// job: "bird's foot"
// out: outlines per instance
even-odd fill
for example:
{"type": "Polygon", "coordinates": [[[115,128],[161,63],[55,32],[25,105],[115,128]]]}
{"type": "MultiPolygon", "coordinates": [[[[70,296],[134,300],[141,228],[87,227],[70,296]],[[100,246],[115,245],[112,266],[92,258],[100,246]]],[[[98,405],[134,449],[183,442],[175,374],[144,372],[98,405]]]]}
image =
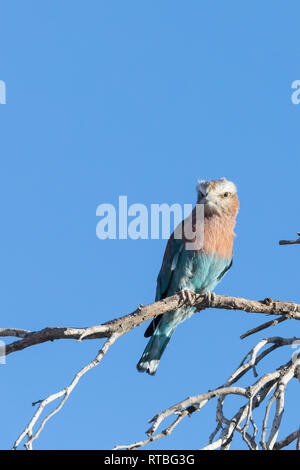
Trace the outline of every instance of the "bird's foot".
{"type": "Polygon", "coordinates": [[[181,298],[182,302],[186,303],[187,301],[192,304],[195,294],[193,291],[186,289],[179,291],[179,294],[181,298]]]}

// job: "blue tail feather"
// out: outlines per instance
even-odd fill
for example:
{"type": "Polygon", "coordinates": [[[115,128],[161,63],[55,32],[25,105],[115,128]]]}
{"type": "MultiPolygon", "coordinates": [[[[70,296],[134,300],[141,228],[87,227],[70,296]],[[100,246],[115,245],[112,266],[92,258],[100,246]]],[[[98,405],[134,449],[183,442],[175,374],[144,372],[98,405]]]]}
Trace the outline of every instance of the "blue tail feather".
{"type": "Polygon", "coordinates": [[[137,369],[141,372],[146,372],[151,375],[154,375],[156,371],[159,364],[160,359],[165,349],[168,344],[173,333],[175,329],[175,326],[166,334],[161,333],[158,328],[154,332],[147,345],[137,365],[137,369]]]}
{"type": "Polygon", "coordinates": [[[146,347],[136,368],[141,372],[146,372],[151,375],[154,375],[160,362],[160,359],[174,332],[179,323],[190,316],[195,311],[195,307],[183,307],[163,314],[146,347]]]}

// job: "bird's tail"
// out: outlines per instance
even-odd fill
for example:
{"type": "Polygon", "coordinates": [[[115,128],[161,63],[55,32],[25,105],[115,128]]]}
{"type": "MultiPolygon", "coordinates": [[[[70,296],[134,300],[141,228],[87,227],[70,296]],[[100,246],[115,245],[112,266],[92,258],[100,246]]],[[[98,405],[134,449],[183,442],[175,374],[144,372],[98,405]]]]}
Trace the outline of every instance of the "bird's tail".
{"type": "Polygon", "coordinates": [[[162,333],[158,327],[156,328],[151,337],[137,365],[138,371],[142,372],[146,372],[151,375],[154,375],[156,371],[160,361],[160,359],[165,349],[168,344],[173,333],[176,327],[176,325],[170,329],[166,332],[162,333]]]}

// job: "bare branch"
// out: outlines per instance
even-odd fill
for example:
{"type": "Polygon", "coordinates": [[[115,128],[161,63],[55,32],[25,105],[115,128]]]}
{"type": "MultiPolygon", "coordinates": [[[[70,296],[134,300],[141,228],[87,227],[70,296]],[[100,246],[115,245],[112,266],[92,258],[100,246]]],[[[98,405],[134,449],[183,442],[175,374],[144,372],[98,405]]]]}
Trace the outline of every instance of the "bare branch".
{"type": "MultiPolygon", "coordinates": [[[[124,334],[145,322],[159,315],[178,308],[184,305],[188,305],[195,306],[197,312],[206,308],[212,308],[230,310],[239,310],[251,313],[258,313],[272,315],[279,315],[287,319],[293,319],[300,320],[300,305],[291,302],[275,301],[269,298],[261,301],[251,300],[238,297],[211,294],[201,295],[191,292],[190,297],[183,298],[180,293],[157,302],[144,306],[140,306],[132,313],[115,319],[97,326],[84,328],[62,327],[49,327],[38,331],[30,332],[23,330],[11,328],[2,328],[0,331],[0,336],[14,336],[24,338],[6,345],[5,354],[8,355],[14,352],[19,351],[31,346],[59,339],[76,339],[80,341],[86,339],[107,338],[116,332],[119,336],[124,334]]],[[[275,322],[283,321],[283,319],[275,322]]]]}
{"type": "Polygon", "coordinates": [[[24,338],[30,334],[31,334],[31,331],[27,330],[12,328],[0,328],[0,337],[7,337],[11,336],[15,337],[24,338]]]}
{"type": "Polygon", "coordinates": [[[196,410],[192,408],[193,404],[197,403],[197,408],[203,402],[207,403],[211,399],[217,396],[222,396],[230,394],[239,395],[247,397],[248,395],[247,389],[240,387],[219,388],[219,389],[189,398],[160,413],[153,418],[150,422],[154,421],[154,423],[147,432],[149,439],[145,439],[144,441],[137,442],[133,444],[117,446],[113,450],[122,449],[135,449],[145,445],[150,442],[170,434],[172,431],[183,418],[196,410]],[[157,428],[162,421],[172,414],[177,414],[179,415],[173,423],[159,434],[152,437],[157,428]]]}
{"type": "Polygon", "coordinates": [[[279,241],[279,245],[289,245],[300,244],[300,232],[297,232],[297,234],[299,237],[298,239],[294,240],[281,240],[279,241]]]}
{"type": "MultiPolygon", "coordinates": [[[[201,409],[211,399],[219,396],[216,415],[217,427],[210,437],[209,444],[202,450],[229,449],[231,442],[236,431],[241,434],[249,449],[256,451],[259,447],[255,439],[258,428],[254,421],[253,410],[257,408],[274,389],[276,389],[267,406],[263,426],[263,432],[261,446],[266,449],[280,448],[284,446],[276,441],[283,412],[284,395],[287,384],[294,377],[298,377],[296,372],[300,366],[300,358],[291,360],[274,371],[263,375],[252,385],[248,388],[233,386],[243,375],[252,369],[267,355],[279,347],[293,344],[300,341],[296,338],[286,338],[275,337],[262,340],[249,352],[240,365],[223,386],[211,391],[184,400],[159,413],[150,420],[153,424],[147,432],[148,438],[133,444],[117,446],[114,449],[135,449],[170,434],[183,418],[201,409]],[[226,397],[235,394],[240,395],[247,399],[246,404],[241,407],[230,420],[225,417],[223,411],[224,402],[226,397]],[[275,400],[277,405],[268,442],[266,443],[267,422],[271,405],[275,400]],[[155,434],[158,428],[165,419],[172,415],[177,416],[170,426],[155,434]],[[259,351],[269,344],[273,345],[258,355],[259,351]],[[253,429],[252,435],[247,431],[251,422],[253,429]],[[217,437],[220,431],[221,435],[217,437]]],[[[298,433],[294,438],[298,437],[298,433]]]]}
{"type": "Polygon", "coordinates": [[[268,449],[273,449],[276,442],[284,410],[285,392],[287,384],[295,375],[295,371],[300,363],[300,359],[293,362],[287,366],[283,367],[281,371],[282,372],[282,376],[279,382],[275,391],[274,395],[276,399],[276,410],[267,446],[268,449]]]}
{"type": "MultiPolygon", "coordinates": [[[[178,308],[184,305],[196,306],[196,312],[208,308],[231,310],[240,310],[250,313],[259,313],[279,316],[281,317],[258,327],[250,332],[258,331],[287,319],[295,319],[300,320],[300,305],[290,302],[274,301],[269,298],[259,301],[213,294],[199,295],[191,291],[189,296],[184,296],[180,293],[157,302],[145,306],[141,305],[132,313],[115,319],[97,326],[84,328],[62,327],[51,327],[32,332],[25,330],[10,328],[0,328],[0,337],[13,336],[20,338],[0,350],[0,354],[9,354],[48,341],[52,341],[56,339],[75,339],[79,341],[98,338],[108,338],[93,361],[79,371],[69,385],[62,390],[49,396],[45,399],[37,401],[38,407],[31,420],[14,444],[14,449],[18,447],[24,438],[27,437],[26,447],[31,450],[33,441],[38,437],[48,420],[52,417],[61,409],[82,376],[89,370],[97,365],[115,340],[144,322],[164,313],[178,308]],[[60,400],[56,408],[43,419],[37,430],[34,429],[44,409],[55,400],[60,400]]],[[[191,397],[158,414],[151,420],[153,424],[147,433],[149,438],[126,446],[118,446],[118,448],[136,448],[170,434],[185,417],[200,409],[209,401],[214,398],[219,397],[217,409],[217,429],[212,435],[207,449],[219,448],[229,449],[235,431],[239,432],[250,449],[257,449],[255,438],[257,427],[253,418],[252,412],[271,391],[275,383],[281,392],[276,398],[277,408],[268,443],[264,445],[268,448],[274,448],[283,411],[284,393],[287,382],[293,377],[292,367],[289,374],[284,373],[279,387],[280,369],[272,373],[265,375],[249,388],[232,386],[246,373],[252,369],[257,378],[256,366],[264,357],[279,347],[296,342],[296,338],[287,339],[276,337],[262,340],[249,352],[240,365],[224,385],[212,391],[191,397]],[[248,402],[230,419],[225,418],[223,412],[223,405],[226,395],[242,395],[248,402]],[[175,414],[175,420],[159,434],[155,434],[158,427],[167,417],[175,414]],[[249,426],[251,422],[254,432],[252,436],[249,432],[249,426]],[[260,352],[268,343],[272,345],[264,351],[260,352]],[[220,431],[222,436],[216,438],[220,431]]]]}
{"type": "Polygon", "coordinates": [[[267,450],[266,436],[267,432],[267,428],[268,420],[271,408],[276,398],[275,395],[272,395],[267,406],[266,407],[265,414],[263,422],[262,432],[261,445],[264,450],[267,450]]]}
{"type": "Polygon", "coordinates": [[[25,444],[26,450],[32,450],[32,443],[39,435],[43,429],[47,421],[57,413],[61,409],[82,376],[99,364],[102,359],[108,350],[118,337],[119,336],[116,333],[106,340],[103,346],[98,352],[94,360],[82,368],[75,376],[69,385],[59,392],[53,394],[48,397],[33,404],[33,405],[39,403],[38,408],[34,415],[25,429],[20,435],[13,446],[13,451],[18,447],[26,435],[28,440],[25,444]],[[36,432],[32,431],[34,427],[41,415],[45,407],[50,403],[62,397],[61,400],[55,409],[45,417],[36,432]]]}
{"type": "Polygon", "coordinates": [[[265,323],[260,325],[257,327],[253,329],[249,330],[240,336],[241,339],[243,339],[253,334],[263,330],[264,329],[274,326],[288,319],[286,316],[282,316],[278,318],[265,323]]]}
{"type": "MultiPolygon", "coordinates": [[[[280,441],[275,444],[274,446],[274,450],[279,450],[287,446],[293,442],[295,440],[300,438],[300,429],[298,429],[298,430],[290,434],[280,441]]],[[[297,450],[299,450],[298,448],[297,450]]]]}

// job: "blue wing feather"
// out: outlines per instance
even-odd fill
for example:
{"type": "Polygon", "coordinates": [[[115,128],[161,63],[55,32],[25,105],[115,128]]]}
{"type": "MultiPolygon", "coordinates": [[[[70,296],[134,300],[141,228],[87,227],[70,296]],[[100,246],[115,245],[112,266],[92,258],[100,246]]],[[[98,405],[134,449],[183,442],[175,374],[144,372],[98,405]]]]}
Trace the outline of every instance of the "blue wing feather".
{"type": "MultiPolygon", "coordinates": [[[[181,254],[183,250],[183,243],[181,239],[174,239],[173,234],[169,240],[166,249],[162,264],[157,280],[156,295],[155,300],[158,301],[164,298],[168,295],[168,291],[173,278],[174,273],[178,264],[179,259],[181,254]]],[[[155,318],[154,318],[147,328],[144,334],[145,337],[149,337],[152,335],[161,319],[162,315],[159,315],[155,318]]]]}

